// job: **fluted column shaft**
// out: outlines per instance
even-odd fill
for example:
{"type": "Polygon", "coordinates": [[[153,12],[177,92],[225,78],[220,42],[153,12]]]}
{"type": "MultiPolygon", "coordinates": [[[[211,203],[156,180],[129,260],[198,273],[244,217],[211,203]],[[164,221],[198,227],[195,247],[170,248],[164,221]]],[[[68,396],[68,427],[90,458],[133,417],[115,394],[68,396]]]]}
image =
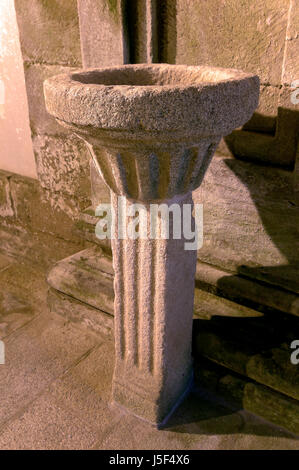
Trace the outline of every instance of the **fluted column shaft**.
{"type": "MultiPolygon", "coordinates": [[[[180,239],[173,239],[173,219],[170,215],[169,232],[169,239],[161,239],[162,223],[161,212],[156,219],[156,239],[151,239],[150,216],[150,204],[143,205],[143,209],[139,214],[139,231],[142,225],[146,238],[131,239],[127,237],[120,239],[124,234],[120,227],[120,199],[111,191],[112,203],[115,215],[114,237],[112,241],[113,259],[115,274],[115,334],[116,360],[113,384],[113,401],[127,408],[140,417],[155,424],[161,424],[176,405],[189,387],[192,376],[191,346],[196,250],[185,250],[186,240],[183,235],[180,239]]],[[[182,211],[184,204],[192,204],[191,192],[162,202],[169,208],[175,204],[177,211],[182,211]]],[[[134,201],[126,200],[127,208],[131,207],[134,201]]]]}

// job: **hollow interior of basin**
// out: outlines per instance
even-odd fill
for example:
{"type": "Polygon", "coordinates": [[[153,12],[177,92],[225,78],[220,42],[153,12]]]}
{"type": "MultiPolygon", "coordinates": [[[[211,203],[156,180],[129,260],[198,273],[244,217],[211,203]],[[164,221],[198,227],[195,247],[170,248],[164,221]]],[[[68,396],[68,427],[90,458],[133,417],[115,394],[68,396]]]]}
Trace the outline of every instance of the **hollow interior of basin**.
{"type": "Polygon", "coordinates": [[[202,66],[198,67],[188,66],[163,65],[165,66],[124,67],[94,70],[72,74],[72,79],[84,84],[109,85],[148,86],[182,86],[195,85],[203,83],[214,83],[231,79],[236,78],[237,73],[232,70],[219,69],[202,66]]]}

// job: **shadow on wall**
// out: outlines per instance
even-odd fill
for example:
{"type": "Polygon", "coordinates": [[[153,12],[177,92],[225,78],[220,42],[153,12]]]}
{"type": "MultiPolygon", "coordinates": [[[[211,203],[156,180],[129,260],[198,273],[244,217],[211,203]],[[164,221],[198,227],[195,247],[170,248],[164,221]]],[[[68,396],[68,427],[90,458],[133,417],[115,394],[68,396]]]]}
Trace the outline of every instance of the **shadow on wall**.
{"type": "MultiPolygon", "coordinates": [[[[239,163],[237,154],[235,159],[227,159],[225,163],[247,189],[257,209],[263,226],[273,243],[288,261],[286,265],[252,267],[240,265],[237,273],[265,282],[267,282],[299,294],[299,209],[295,194],[294,185],[296,175],[290,171],[274,168],[271,161],[271,154],[268,161],[258,161],[261,154],[257,153],[256,158],[242,157],[242,160],[254,160],[256,165],[250,165],[246,171],[239,163]]],[[[299,112],[290,110],[286,110],[285,116],[291,116],[292,119],[287,121],[280,116],[275,136],[265,136],[272,153],[282,157],[281,163],[283,166],[283,153],[289,152],[289,158],[291,162],[291,167],[294,168],[296,148],[298,140],[299,112]]],[[[237,146],[232,143],[232,139],[229,135],[225,140],[233,155],[237,146]]],[[[254,141],[256,134],[243,132],[237,137],[241,140],[245,134],[251,134],[250,138],[254,141]]],[[[219,288],[224,287],[222,283],[229,282],[228,278],[219,281],[219,288]]]]}
{"type": "Polygon", "coordinates": [[[157,34],[159,43],[158,46],[158,62],[164,62],[172,64],[176,64],[177,46],[176,48],[177,38],[177,11],[176,0],[165,0],[159,4],[158,15],[158,29],[157,34]]]}
{"type": "MultiPolygon", "coordinates": [[[[298,141],[299,125],[299,111],[292,109],[278,106],[276,118],[271,121],[271,125],[266,131],[266,126],[269,125],[269,118],[258,112],[254,113],[251,119],[243,126],[242,130],[236,130],[226,137],[225,141],[230,152],[238,158],[241,158],[259,163],[268,163],[273,166],[285,168],[289,170],[294,169],[298,141]]],[[[285,92],[287,95],[290,91],[287,87],[285,92]]]]}
{"type": "Polygon", "coordinates": [[[237,176],[240,180],[249,190],[253,201],[258,211],[262,224],[272,241],[282,254],[288,259],[288,265],[268,266],[256,267],[256,268],[240,265],[237,271],[241,274],[282,287],[288,290],[299,293],[299,252],[298,245],[299,235],[298,231],[299,223],[299,207],[294,203],[290,193],[290,186],[284,188],[278,186],[272,200],[263,199],[263,185],[268,183],[265,173],[259,172],[258,174],[246,175],[241,171],[237,161],[227,159],[226,164],[237,176]]]}

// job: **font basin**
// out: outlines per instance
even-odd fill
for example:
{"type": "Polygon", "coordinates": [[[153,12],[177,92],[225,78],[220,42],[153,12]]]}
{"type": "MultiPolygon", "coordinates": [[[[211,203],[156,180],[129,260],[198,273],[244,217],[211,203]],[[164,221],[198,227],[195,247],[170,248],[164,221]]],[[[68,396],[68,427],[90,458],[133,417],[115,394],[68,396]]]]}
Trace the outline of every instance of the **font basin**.
{"type": "Polygon", "coordinates": [[[224,69],[205,66],[193,66],[162,64],[138,64],[80,71],[64,74],[50,78],[43,84],[47,111],[64,125],[75,127],[84,133],[98,130],[119,131],[138,134],[146,132],[155,134],[176,133],[174,137],[192,138],[217,135],[222,137],[249,120],[258,103],[259,89],[259,78],[254,75],[231,69],[224,69]]]}

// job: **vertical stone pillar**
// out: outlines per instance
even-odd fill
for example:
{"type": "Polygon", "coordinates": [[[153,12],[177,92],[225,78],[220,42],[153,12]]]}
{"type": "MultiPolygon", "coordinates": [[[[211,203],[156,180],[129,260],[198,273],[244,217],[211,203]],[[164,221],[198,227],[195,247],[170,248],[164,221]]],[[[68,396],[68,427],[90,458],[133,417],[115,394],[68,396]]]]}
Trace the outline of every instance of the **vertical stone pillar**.
{"type": "Polygon", "coordinates": [[[192,197],[189,191],[185,196],[177,196],[163,202],[162,211],[157,217],[151,219],[150,204],[143,205],[139,213],[139,235],[145,237],[133,239],[126,236],[123,229],[130,229],[130,216],[124,220],[122,207],[125,199],[128,212],[134,213],[133,202],[112,194],[112,203],[116,216],[114,237],[112,244],[115,275],[115,331],[116,361],[113,382],[113,401],[127,408],[140,417],[155,424],[161,424],[179,403],[191,384],[192,378],[191,344],[195,270],[196,262],[196,250],[186,250],[184,245],[187,241],[183,236],[179,239],[175,239],[175,229],[183,232],[182,222],[174,228],[173,219],[177,216],[182,221],[183,205],[192,205],[192,197]],[[168,220],[163,215],[163,207],[166,212],[170,208],[169,239],[163,239],[163,224],[167,225],[168,220]],[[151,230],[151,220],[156,222],[156,239],[150,238],[154,235],[153,224],[151,230]]]}

